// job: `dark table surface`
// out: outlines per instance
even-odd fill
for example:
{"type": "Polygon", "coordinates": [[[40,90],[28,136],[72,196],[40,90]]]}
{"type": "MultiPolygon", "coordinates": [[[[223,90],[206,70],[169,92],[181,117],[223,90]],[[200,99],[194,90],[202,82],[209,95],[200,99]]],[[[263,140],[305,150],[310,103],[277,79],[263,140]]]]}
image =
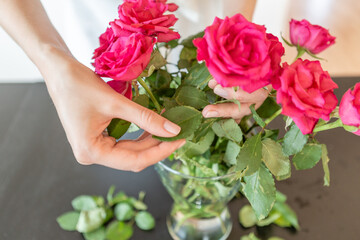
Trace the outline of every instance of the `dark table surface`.
{"type": "MultiPolygon", "coordinates": [[[[81,166],[75,160],[44,83],[36,84],[0,84],[0,240],[14,240],[83,239],[79,233],[62,231],[55,220],[60,214],[71,210],[70,200],[81,194],[105,195],[110,185],[115,184],[118,190],[124,190],[128,195],[135,196],[143,189],[147,193],[145,201],[149,206],[149,210],[156,218],[156,229],[149,232],[136,230],[132,239],[141,240],[170,239],[165,222],[166,216],[170,209],[172,200],[160,182],[153,166],[139,173],[118,171],[100,166],[81,166]]],[[[229,239],[239,240],[241,236],[255,231],[264,237],[277,236],[287,239],[316,240],[360,239],[359,215],[360,211],[360,138],[341,129],[336,129],[319,134],[319,141],[327,144],[330,157],[331,187],[323,187],[323,173],[321,164],[310,170],[293,172],[291,179],[276,183],[279,190],[288,195],[288,202],[298,214],[301,230],[297,233],[291,230],[275,227],[243,229],[238,222],[237,216],[239,208],[246,203],[246,199],[235,199],[229,205],[232,213],[233,229],[229,239]]],[[[338,97],[356,82],[360,81],[360,78],[338,78],[334,80],[341,86],[337,91],[338,97]]]]}

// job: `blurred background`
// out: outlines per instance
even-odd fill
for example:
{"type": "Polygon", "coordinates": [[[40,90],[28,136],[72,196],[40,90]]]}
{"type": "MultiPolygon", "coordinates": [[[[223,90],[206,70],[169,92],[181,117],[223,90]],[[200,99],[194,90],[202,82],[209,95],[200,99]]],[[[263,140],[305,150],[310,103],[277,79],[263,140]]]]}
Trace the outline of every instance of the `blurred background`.
{"type": "MultiPolygon", "coordinates": [[[[337,1],[333,0],[212,0],[174,0],[180,7],[176,14],[180,19],[175,27],[180,33],[184,37],[197,32],[212,23],[215,16],[222,17],[231,16],[240,11],[249,18],[253,15],[253,22],[267,26],[268,31],[279,37],[281,32],[284,37],[288,38],[288,24],[292,17],[298,20],[305,19],[329,29],[331,34],[337,37],[335,44],[319,56],[328,60],[322,64],[324,69],[329,71],[332,76],[360,76],[360,48],[360,11],[360,1],[352,0],[337,1]]],[[[60,1],[50,0],[42,0],[44,5],[53,23],[69,46],[76,58],[89,67],[93,50],[98,44],[98,36],[105,31],[109,21],[117,17],[117,7],[121,1],[115,0],[102,0],[100,4],[98,0],[64,0],[60,1]]],[[[0,29],[0,82],[34,82],[41,81],[41,75],[18,46],[0,29]]],[[[295,57],[294,49],[286,49],[285,60],[290,61],[295,57]]]]}

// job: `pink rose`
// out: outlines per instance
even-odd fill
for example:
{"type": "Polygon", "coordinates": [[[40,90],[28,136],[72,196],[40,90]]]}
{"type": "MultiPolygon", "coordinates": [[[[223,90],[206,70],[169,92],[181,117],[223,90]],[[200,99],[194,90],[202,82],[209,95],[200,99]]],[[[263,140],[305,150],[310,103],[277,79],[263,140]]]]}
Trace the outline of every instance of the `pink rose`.
{"type": "MultiPolygon", "coordinates": [[[[357,83],[352,91],[350,88],[343,96],[339,107],[339,113],[341,120],[343,124],[351,126],[360,127],[360,83],[357,83]]],[[[359,135],[360,137],[360,129],[353,133],[357,135],[359,135]]]]}
{"type": "Polygon", "coordinates": [[[197,48],[197,60],[204,60],[210,72],[215,79],[221,86],[226,87],[240,86],[241,88],[250,93],[269,84],[272,78],[277,74],[280,69],[280,65],[281,57],[284,53],[284,49],[281,44],[275,36],[266,33],[265,27],[247,21],[240,13],[230,18],[226,17],[224,20],[216,18],[211,26],[207,27],[203,38],[194,39],[193,43],[197,48]]]}
{"type": "Polygon", "coordinates": [[[127,81],[121,81],[111,80],[113,81],[108,81],[107,84],[117,92],[123,95],[129,99],[131,100],[132,98],[132,87],[131,82],[127,81]]]}
{"type": "Polygon", "coordinates": [[[168,42],[168,41],[180,38],[179,34],[170,29],[175,23],[177,19],[174,14],[163,14],[167,11],[174,11],[179,7],[175,4],[167,4],[165,0],[125,0],[123,4],[119,6],[118,12],[120,18],[115,20],[112,26],[115,32],[119,31],[119,29],[124,29],[133,32],[139,32],[152,37],[157,37],[158,42],[168,42]]]}
{"type": "Polygon", "coordinates": [[[338,102],[333,90],[338,87],[336,83],[333,82],[328,73],[322,69],[319,61],[312,61],[299,59],[290,65],[284,62],[283,71],[279,79],[279,87],[274,87],[277,91],[277,102],[282,104],[283,109],[281,113],[292,118],[303,134],[308,134],[312,132],[316,124],[320,118],[328,122],[330,113],[334,110],[338,102]]]}
{"type": "Polygon", "coordinates": [[[153,47],[156,41],[154,38],[146,36],[140,33],[132,33],[124,30],[118,31],[113,36],[110,28],[105,33],[100,36],[100,47],[95,50],[93,59],[95,59],[94,63],[95,71],[99,76],[111,78],[115,80],[128,81],[135,79],[140,75],[149,63],[153,47]]]}
{"type": "Polygon", "coordinates": [[[335,37],[331,36],[328,30],[318,25],[313,25],[306,20],[299,21],[292,19],[290,23],[290,39],[292,44],[297,45],[309,51],[314,54],[318,54],[327,48],[335,43],[335,37]]]}

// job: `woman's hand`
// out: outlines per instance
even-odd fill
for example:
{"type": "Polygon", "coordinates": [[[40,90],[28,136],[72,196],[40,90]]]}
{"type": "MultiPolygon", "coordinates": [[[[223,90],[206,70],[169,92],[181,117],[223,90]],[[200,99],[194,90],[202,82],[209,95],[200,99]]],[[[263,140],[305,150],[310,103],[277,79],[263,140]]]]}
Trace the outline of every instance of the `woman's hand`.
{"type": "Polygon", "coordinates": [[[213,89],[215,94],[227,99],[237,99],[241,104],[241,111],[236,103],[225,103],[213,105],[209,105],[204,108],[202,112],[203,116],[206,118],[216,117],[231,118],[235,119],[239,123],[244,116],[251,114],[250,105],[255,104],[256,110],[263,103],[269,94],[269,91],[271,91],[270,86],[267,86],[268,90],[262,89],[257,90],[250,94],[239,88],[236,92],[232,87],[225,88],[220,85],[213,79],[209,81],[208,86],[213,89]]]}
{"type": "Polygon", "coordinates": [[[48,55],[51,62],[43,72],[48,88],[77,161],[82,164],[98,164],[117,169],[135,171],[139,171],[165,158],[178,148],[185,143],[185,139],[172,142],[162,142],[152,138],[151,134],[164,137],[171,137],[177,135],[180,131],[180,127],[162,117],[154,112],[135,103],[118,93],[111,88],[91,70],[78,62],[72,57],[57,51],[53,51],[48,55]],[[120,118],[134,123],[148,132],[144,134],[136,140],[123,140],[117,141],[103,132],[113,118],[120,118]]]}

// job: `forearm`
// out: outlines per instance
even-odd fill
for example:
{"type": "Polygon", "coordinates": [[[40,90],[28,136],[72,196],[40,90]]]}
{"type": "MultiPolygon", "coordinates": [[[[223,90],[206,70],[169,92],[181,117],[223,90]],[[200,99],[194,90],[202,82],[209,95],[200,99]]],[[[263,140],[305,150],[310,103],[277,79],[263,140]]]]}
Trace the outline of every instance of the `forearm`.
{"type": "Polygon", "coordinates": [[[55,62],[59,60],[58,55],[66,55],[71,56],[71,54],[62,38],[51,23],[40,1],[41,0],[0,0],[0,24],[4,29],[19,45],[38,68],[43,75],[45,77],[52,68],[55,62]]]}

